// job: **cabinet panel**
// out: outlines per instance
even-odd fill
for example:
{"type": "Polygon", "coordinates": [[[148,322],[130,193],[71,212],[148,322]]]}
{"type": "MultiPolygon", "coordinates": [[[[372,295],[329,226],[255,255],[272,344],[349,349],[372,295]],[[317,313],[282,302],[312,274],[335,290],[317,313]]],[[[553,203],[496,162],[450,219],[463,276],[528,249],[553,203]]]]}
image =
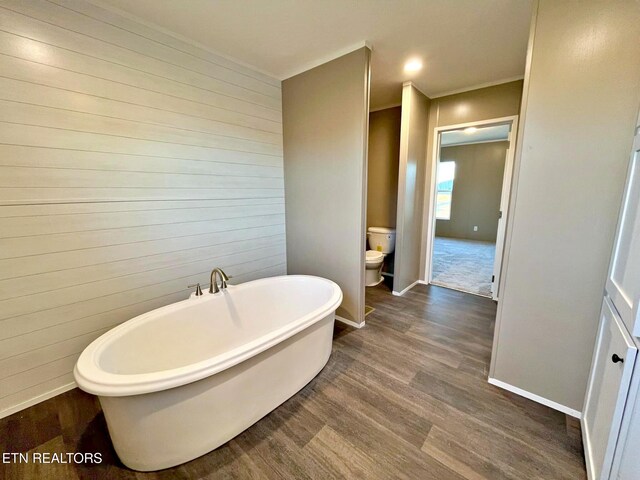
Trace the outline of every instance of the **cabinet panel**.
{"type": "Polygon", "coordinates": [[[638,480],[640,476],[640,364],[640,360],[637,360],[635,365],[629,394],[628,395],[620,433],[617,442],[612,471],[610,478],[617,480],[638,480]]]}
{"type": "Polygon", "coordinates": [[[605,298],[602,309],[599,330],[583,414],[582,422],[586,461],[590,480],[603,480],[609,478],[614,453],[637,351],[631,338],[609,299],[605,298]]]}
{"type": "Polygon", "coordinates": [[[606,289],[614,305],[627,328],[636,336],[640,336],[640,321],[638,321],[638,302],[640,298],[640,159],[640,135],[636,134],[634,141],[627,181],[614,248],[606,289]]]}

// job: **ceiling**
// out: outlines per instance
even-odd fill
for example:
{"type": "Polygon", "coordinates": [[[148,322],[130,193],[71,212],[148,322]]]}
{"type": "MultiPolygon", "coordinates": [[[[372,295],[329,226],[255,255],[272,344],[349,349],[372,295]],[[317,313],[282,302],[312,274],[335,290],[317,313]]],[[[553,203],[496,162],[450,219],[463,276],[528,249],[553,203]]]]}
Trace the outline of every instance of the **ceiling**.
{"type": "Polygon", "coordinates": [[[481,127],[471,131],[462,129],[444,132],[441,135],[441,146],[448,146],[491,141],[508,140],[511,124],[500,125],[485,127],[481,127]]]}
{"type": "Polygon", "coordinates": [[[280,79],[285,79],[347,52],[366,42],[373,47],[371,109],[400,103],[402,82],[410,80],[426,95],[433,97],[454,91],[521,78],[524,72],[532,0],[188,0],[93,0],[103,5],[116,8],[204,45],[211,50],[236,59],[280,79]],[[404,74],[403,65],[410,58],[422,59],[424,67],[420,72],[404,74]]]}

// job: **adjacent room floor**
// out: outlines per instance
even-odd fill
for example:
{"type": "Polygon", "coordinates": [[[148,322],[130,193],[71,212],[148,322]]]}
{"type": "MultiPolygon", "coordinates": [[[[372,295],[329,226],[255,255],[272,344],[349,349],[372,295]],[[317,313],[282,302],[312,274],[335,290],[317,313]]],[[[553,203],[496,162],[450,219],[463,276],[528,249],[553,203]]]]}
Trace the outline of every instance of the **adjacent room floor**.
{"type": "Polygon", "coordinates": [[[106,460],[99,466],[0,464],[0,478],[111,479],[198,479],[202,478],[309,479],[354,478],[379,479],[555,479],[586,479],[578,423],[558,412],[492,386],[486,382],[496,304],[487,299],[433,286],[418,285],[402,297],[393,297],[385,284],[367,290],[367,303],[376,309],[367,316],[367,327],[358,330],[336,324],[334,350],[327,366],[309,385],[282,406],[221,448],[179,467],[148,474],[130,471],[120,464],[111,447],[103,417],[96,399],[75,389],[0,421],[0,449],[4,452],[101,452],[106,460]]]}
{"type": "Polygon", "coordinates": [[[491,283],[495,253],[495,243],[443,237],[435,237],[432,261],[432,283],[483,296],[491,296],[491,283]]]}

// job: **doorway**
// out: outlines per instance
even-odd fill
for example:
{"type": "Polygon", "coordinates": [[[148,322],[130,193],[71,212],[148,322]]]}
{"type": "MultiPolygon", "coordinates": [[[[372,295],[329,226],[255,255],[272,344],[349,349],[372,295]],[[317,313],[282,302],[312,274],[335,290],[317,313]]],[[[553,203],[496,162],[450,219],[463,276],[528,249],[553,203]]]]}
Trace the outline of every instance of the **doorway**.
{"type": "Polygon", "coordinates": [[[498,300],[505,231],[505,225],[513,165],[513,140],[517,126],[517,116],[464,124],[439,127],[434,130],[434,148],[432,165],[430,205],[427,222],[426,280],[430,283],[498,300]]]}

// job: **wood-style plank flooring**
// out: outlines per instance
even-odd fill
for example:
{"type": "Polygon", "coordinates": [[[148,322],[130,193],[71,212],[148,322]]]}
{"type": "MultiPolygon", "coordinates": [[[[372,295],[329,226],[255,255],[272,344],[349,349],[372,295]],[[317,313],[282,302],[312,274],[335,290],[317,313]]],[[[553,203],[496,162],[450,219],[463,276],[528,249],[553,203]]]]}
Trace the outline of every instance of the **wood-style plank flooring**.
{"type": "Polygon", "coordinates": [[[0,451],[5,452],[101,452],[105,461],[99,465],[64,465],[0,464],[0,479],[223,479],[320,479],[343,478],[378,479],[546,479],[586,479],[578,424],[562,414],[487,384],[495,305],[491,300],[438,287],[417,286],[403,297],[393,297],[385,285],[367,289],[367,304],[376,308],[367,318],[367,326],[358,330],[336,324],[333,353],[326,368],[298,394],[242,434],[215,451],[179,467],[152,473],[133,472],[120,464],[111,446],[97,399],[76,389],[0,421],[0,451]]]}

